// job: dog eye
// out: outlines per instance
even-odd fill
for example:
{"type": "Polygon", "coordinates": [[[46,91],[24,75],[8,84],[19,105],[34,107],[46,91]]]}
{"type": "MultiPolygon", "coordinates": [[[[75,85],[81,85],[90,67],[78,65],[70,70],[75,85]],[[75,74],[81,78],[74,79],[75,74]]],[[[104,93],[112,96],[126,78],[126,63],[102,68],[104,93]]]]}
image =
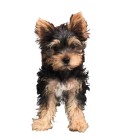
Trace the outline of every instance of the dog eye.
{"type": "Polygon", "coordinates": [[[58,47],[55,46],[54,49],[54,51],[58,51],[58,47]]]}
{"type": "Polygon", "coordinates": [[[74,49],[76,47],[73,45],[71,45],[71,48],[74,49]]]}

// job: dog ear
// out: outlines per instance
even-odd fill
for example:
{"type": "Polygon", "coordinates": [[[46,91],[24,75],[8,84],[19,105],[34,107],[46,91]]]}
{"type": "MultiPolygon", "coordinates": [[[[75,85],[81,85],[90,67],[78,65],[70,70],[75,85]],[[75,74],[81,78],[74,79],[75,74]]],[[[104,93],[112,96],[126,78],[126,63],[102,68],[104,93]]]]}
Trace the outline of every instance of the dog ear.
{"type": "Polygon", "coordinates": [[[73,15],[72,15],[70,19],[70,23],[68,25],[68,29],[75,33],[76,37],[77,35],[81,41],[85,41],[89,36],[88,37],[89,34],[87,32],[87,23],[84,18],[81,12],[78,13],[73,15]]]}
{"type": "Polygon", "coordinates": [[[54,25],[40,18],[39,18],[36,24],[36,27],[35,32],[39,37],[41,39],[46,36],[51,36],[53,34],[54,30],[54,25]]]}

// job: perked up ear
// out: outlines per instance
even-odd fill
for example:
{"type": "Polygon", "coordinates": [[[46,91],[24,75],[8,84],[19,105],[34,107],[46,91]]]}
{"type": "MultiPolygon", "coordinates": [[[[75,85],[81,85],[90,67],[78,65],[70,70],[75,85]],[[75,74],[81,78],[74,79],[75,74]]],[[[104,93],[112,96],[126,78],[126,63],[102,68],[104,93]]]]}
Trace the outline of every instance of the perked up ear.
{"type": "Polygon", "coordinates": [[[86,41],[89,36],[87,35],[89,35],[87,31],[87,23],[84,18],[81,12],[78,13],[73,15],[72,15],[70,19],[70,23],[68,25],[68,29],[75,33],[76,37],[77,35],[81,41],[86,41]]]}
{"type": "Polygon", "coordinates": [[[46,36],[51,36],[53,34],[54,30],[54,25],[40,18],[39,18],[36,24],[36,26],[35,33],[40,37],[38,38],[42,39],[46,36]]]}

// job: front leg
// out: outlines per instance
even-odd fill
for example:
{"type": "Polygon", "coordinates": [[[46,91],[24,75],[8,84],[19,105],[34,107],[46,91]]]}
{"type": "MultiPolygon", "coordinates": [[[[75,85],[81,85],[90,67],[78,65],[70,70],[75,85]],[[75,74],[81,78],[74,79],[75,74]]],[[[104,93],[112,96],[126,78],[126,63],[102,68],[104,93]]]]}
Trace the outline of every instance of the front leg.
{"type": "Polygon", "coordinates": [[[82,82],[78,81],[74,79],[71,79],[67,82],[68,94],[66,105],[66,112],[68,115],[69,124],[68,128],[72,131],[74,131],[85,132],[88,127],[88,124],[86,123],[84,115],[82,111],[83,109],[82,102],[79,98],[78,100],[78,97],[82,96],[77,94],[82,94],[82,82]]]}
{"type": "Polygon", "coordinates": [[[55,89],[58,83],[58,80],[47,80],[47,84],[48,83],[45,87],[45,88],[41,94],[42,94],[40,100],[41,100],[40,103],[42,103],[39,108],[39,111],[37,115],[38,116],[40,117],[37,119],[33,119],[32,130],[41,131],[47,130],[52,128],[51,123],[51,121],[54,121],[53,117],[55,116],[56,108],[57,101],[55,97],[55,89]]]}

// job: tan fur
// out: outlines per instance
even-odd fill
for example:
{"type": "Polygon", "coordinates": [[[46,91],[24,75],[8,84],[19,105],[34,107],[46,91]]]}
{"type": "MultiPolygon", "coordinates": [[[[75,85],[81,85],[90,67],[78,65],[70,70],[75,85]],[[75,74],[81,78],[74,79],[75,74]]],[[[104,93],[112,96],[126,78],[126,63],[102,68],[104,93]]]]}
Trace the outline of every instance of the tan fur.
{"type": "Polygon", "coordinates": [[[76,43],[80,45],[81,45],[81,42],[74,36],[68,39],[68,43],[69,47],[70,47],[72,43],[76,43]]]}
{"type": "Polygon", "coordinates": [[[55,90],[57,83],[58,85],[58,81],[57,79],[53,80],[49,79],[43,79],[49,81],[50,81],[48,85],[46,87],[46,94],[50,95],[47,97],[49,97],[48,101],[48,105],[47,107],[43,105],[38,109],[39,111],[37,115],[38,117],[39,115],[39,119],[33,119],[32,129],[38,131],[42,131],[47,130],[52,128],[51,123],[52,125],[51,120],[54,121],[54,118],[56,110],[56,104],[57,102],[55,96],[55,90]]]}
{"type": "Polygon", "coordinates": [[[41,40],[43,38],[42,31],[41,32],[41,27],[43,27],[46,31],[47,32],[51,32],[50,29],[54,31],[54,29],[53,25],[46,21],[40,18],[39,18],[36,25],[37,31],[37,33],[41,40]]]}
{"type": "Polygon", "coordinates": [[[59,46],[60,42],[60,40],[56,39],[55,39],[47,46],[51,48],[53,46],[59,46]]]}
{"type": "Polygon", "coordinates": [[[59,54],[57,55],[53,55],[52,57],[47,59],[47,63],[52,65],[54,71],[56,71],[63,68],[63,64],[62,60],[64,57],[64,55],[63,54],[59,54]]]}
{"type": "Polygon", "coordinates": [[[78,107],[76,107],[73,105],[74,106],[71,111],[70,114],[71,119],[70,123],[68,127],[71,131],[74,131],[85,132],[88,127],[88,125],[85,120],[83,113],[78,107]]]}
{"type": "Polygon", "coordinates": [[[76,80],[72,78],[70,78],[70,79],[66,81],[67,89],[68,90],[70,90],[74,92],[77,90],[81,90],[82,88],[82,83],[77,80],[76,80]]]}
{"type": "Polygon", "coordinates": [[[78,50],[79,53],[82,53],[82,50],[78,50]]]}
{"type": "Polygon", "coordinates": [[[82,13],[80,12],[76,14],[75,14],[71,17],[70,22],[68,25],[68,29],[72,31],[73,31],[73,30],[77,23],[81,22],[81,26],[80,29],[79,28],[78,26],[76,30],[79,30],[82,32],[83,33],[83,37],[86,38],[88,38],[88,34],[86,33],[87,29],[87,24],[84,18],[83,17],[82,13]]]}
{"type": "Polygon", "coordinates": [[[66,105],[66,112],[68,115],[68,119],[70,122],[69,126],[67,127],[72,131],[74,131],[85,132],[88,127],[88,124],[86,123],[84,115],[81,108],[78,107],[78,103],[76,99],[76,93],[77,95],[76,91],[77,92],[82,88],[82,84],[78,81],[75,80],[71,78],[67,83],[67,87],[68,85],[72,85],[69,87],[71,87],[69,91],[68,92],[68,101],[66,105]]]}
{"type": "Polygon", "coordinates": [[[42,53],[42,60],[46,59],[46,55],[42,53]]]}
{"type": "Polygon", "coordinates": [[[81,54],[77,54],[73,53],[74,54],[67,54],[67,55],[70,59],[70,68],[74,68],[78,66],[82,63],[82,55],[81,54]]]}
{"type": "Polygon", "coordinates": [[[42,64],[43,66],[45,63],[43,60],[47,59],[46,58],[46,56],[43,52],[41,56],[42,56],[42,64]]]}
{"type": "Polygon", "coordinates": [[[70,53],[65,54],[64,52],[64,54],[60,54],[54,55],[50,58],[47,59],[47,63],[52,65],[54,71],[67,69],[71,70],[71,69],[76,67],[80,65],[82,62],[82,54],[70,53]],[[65,66],[62,61],[63,57],[64,59],[65,57],[69,57],[70,59],[69,66],[65,66]]]}

